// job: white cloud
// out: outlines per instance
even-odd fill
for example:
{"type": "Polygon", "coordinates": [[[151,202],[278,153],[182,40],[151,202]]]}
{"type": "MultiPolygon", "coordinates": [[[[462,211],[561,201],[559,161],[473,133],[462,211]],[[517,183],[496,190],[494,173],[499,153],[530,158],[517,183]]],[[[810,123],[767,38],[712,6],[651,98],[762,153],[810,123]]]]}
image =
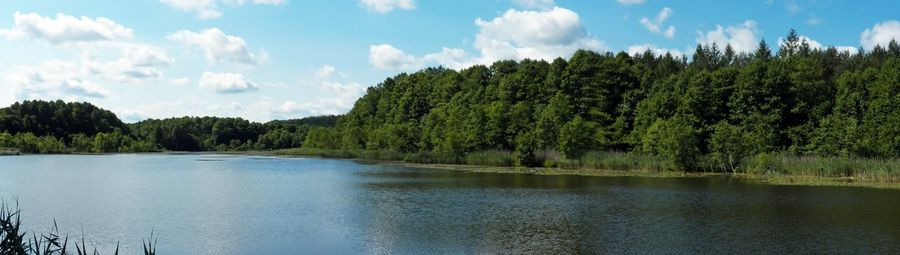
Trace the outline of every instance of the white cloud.
{"type": "Polygon", "coordinates": [[[211,28],[196,32],[186,30],[182,30],[166,36],[169,40],[198,47],[203,50],[209,63],[228,61],[241,64],[252,65],[256,65],[266,56],[265,52],[258,53],[253,53],[247,48],[245,40],[240,37],[225,34],[224,32],[217,28],[211,28]]]}
{"type": "Polygon", "coordinates": [[[369,55],[369,61],[376,69],[391,70],[397,70],[414,68],[418,65],[415,56],[406,54],[401,50],[389,44],[381,44],[379,45],[374,45],[370,46],[369,55]]]}
{"type": "Polygon", "coordinates": [[[456,48],[450,48],[444,47],[441,52],[429,54],[425,56],[421,59],[421,62],[433,62],[438,64],[442,66],[454,69],[461,69],[476,64],[474,61],[464,50],[456,48]]]}
{"type": "Polygon", "coordinates": [[[460,69],[476,64],[490,64],[499,60],[508,60],[537,59],[550,60],[560,57],[568,58],[578,49],[603,50],[603,43],[595,37],[587,33],[578,15],[573,11],[558,7],[543,11],[521,11],[510,9],[500,16],[488,21],[477,19],[475,23],[479,30],[475,37],[474,47],[479,51],[480,56],[471,56],[462,49],[445,47],[439,52],[427,54],[423,57],[418,57],[388,44],[370,45],[369,61],[376,69],[395,70],[407,70],[417,68],[425,64],[436,63],[449,68],[460,69]]]}
{"type": "Polygon", "coordinates": [[[263,100],[260,104],[266,106],[264,107],[271,117],[278,118],[294,118],[313,115],[334,114],[344,113],[350,110],[353,106],[357,99],[365,93],[366,87],[354,82],[343,82],[335,81],[334,78],[343,77],[342,73],[332,66],[325,65],[314,73],[315,79],[309,81],[324,97],[298,102],[290,100],[280,103],[276,103],[270,99],[263,100]]]}
{"type": "Polygon", "coordinates": [[[110,94],[106,89],[88,80],[82,78],[77,64],[56,59],[33,66],[28,65],[15,67],[4,74],[3,81],[10,90],[10,94],[13,95],[15,101],[34,99],[48,100],[57,99],[61,99],[73,101],[80,100],[85,100],[91,98],[105,98],[110,94]]]}
{"type": "Polygon", "coordinates": [[[93,75],[101,75],[106,79],[110,81],[121,82],[139,82],[149,80],[156,80],[162,77],[162,72],[159,67],[164,67],[174,63],[174,59],[163,50],[156,47],[141,44],[121,43],[109,43],[85,48],[81,62],[82,68],[85,73],[93,75]],[[106,48],[118,50],[120,54],[119,57],[113,60],[103,60],[99,53],[102,49],[97,48],[106,48]]]}
{"type": "Polygon", "coordinates": [[[636,5],[645,3],[646,0],[615,0],[621,4],[626,5],[636,5]]]}
{"type": "MultiPolygon", "coordinates": [[[[820,50],[825,50],[827,47],[821,43],[806,36],[803,35],[799,36],[800,41],[804,41],[808,44],[811,49],[820,50]]],[[[837,50],[841,52],[847,51],[852,54],[858,53],[858,48],[851,46],[833,46],[837,50]]],[[[778,40],[780,46],[784,46],[784,38],[780,37],[778,40]]]]}
{"type": "Polygon", "coordinates": [[[444,47],[441,52],[428,54],[422,57],[417,57],[411,54],[408,54],[397,48],[388,44],[370,46],[369,62],[377,69],[388,70],[409,70],[419,68],[423,65],[430,63],[435,63],[442,66],[454,69],[461,69],[472,65],[477,64],[476,59],[470,56],[462,49],[444,47]]]}
{"type": "Polygon", "coordinates": [[[885,48],[891,40],[896,40],[900,41],[900,21],[894,20],[890,20],[881,23],[875,24],[873,28],[864,30],[860,36],[860,41],[862,46],[867,49],[873,49],[876,45],[880,45],[885,48]]]}
{"type": "Polygon", "coordinates": [[[61,90],[69,94],[74,95],[92,98],[105,98],[109,94],[106,90],[99,86],[89,81],[82,80],[78,79],[72,79],[68,80],[61,81],[61,90]]]}
{"type": "Polygon", "coordinates": [[[812,15],[807,18],[806,23],[808,25],[815,26],[824,23],[824,21],[823,19],[813,15],[812,15]]]}
{"type": "Polygon", "coordinates": [[[327,79],[339,74],[334,66],[325,64],[314,72],[314,77],[319,80],[327,79]]]}
{"type": "Polygon", "coordinates": [[[169,82],[174,85],[178,85],[181,86],[186,85],[191,82],[189,81],[192,80],[188,77],[184,77],[180,78],[170,79],[169,82]]]}
{"type": "Polygon", "coordinates": [[[671,8],[667,7],[664,7],[653,21],[646,17],[643,17],[640,21],[649,31],[656,34],[660,34],[667,38],[673,38],[676,30],[675,26],[669,26],[664,30],[662,30],[663,24],[667,18],[671,16],[673,12],[671,8]]]}
{"type": "Polygon", "coordinates": [[[262,5],[279,5],[287,3],[287,0],[254,0],[250,1],[246,0],[220,0],[222,1],[214,0],[160,0],[160,2],[182,11],[191,12],[195,12],[198,18],[203,19],[209,19],[221,17],[223,13],[220,6],[220,2],[225,5],[232,6],[240,6],[246,3],[250,3],[262,5]]]}
{"type": "Polygon", "coordinates": [[[643,53],[649,50],[656,55],[663,55],[669,52],[673,56],[679,58],[685,55],[683,52],[677,49],[660,48],[654,45],[645,43],[645,44],[632,45],[627,48],[626,52],[633,56],[639,54],[643,53]]]}
{"type": "Polygon", "coordinates": [[[698,31],[697,43],[705,45],[715,43],[722,48],[729,44],[736,51],[746,53],[755,50],[759,42],[758,35],[757,22],[750,20],[748,20],[737,26],[728,26],[727,28],[717,25],[715,30],[712,30],[705,33],[698,31]]]}
{"type": "Polygon", "coordinates": [[[474,45],[480,52],[481,56],[478,62],[487,63],[502,59],[509,59],[520,60],[525,58],[550,60],[557,57],[568,57],[579,49],[602,50],[602,42],[587,33],[577,13],[570,10],[558,7],[552,9],[544,11],[526,11],[508,10],[501,16],[489,21],[478,19],[474,23],[479,27],[479,31],[476,35],[474,45]]]}
{"type": "Polygon", "coordinates": [[[372,12],[381,13],[387,13],[392,11],[395,9],[411,10],[416,8],[415,1],[413,0],[359,0],[359,3],[367,9],[372,12]]]}
{"type": "Polygon", "coordinates": [[[524,8],[529,9],[533,9],[544,10],[549,9],[556,6],[556,4],[554,0],[512,0],[513,3],[524,8]]]}
{"type": "Polygon", "coordinates": [[[22,13],[16,12],[14,15],[14,24],[12,28],[6,29],[0,29],[0,36],[5,37],[10,40],[25,37],[48,40],[50,43],[57,44],[71,42],[81,42],[127,39],[133,38],[133,30],[104,17],[99,17],[95,19],[84,16],[78,18],[63,14],[57,14],[55,18],[42,16],[36,13],[22,13]]]}
{"type": "Polygon", "coordinates": [[[183,11],[196,12],[197,18],[203,19],[218,18],[223,14],[214,0],[159,0],[163,3],[175,8],[183,11]]]}
{"type": "Polygon", "coordinates": [[[803,7],[798,4],[795,0],[788,0],[786,1],[785,2],[785,8],[788,12],[792,13],[796,13],[802,11],[803,9],[803,7]]]}
{"type": "Polygon", "coordinates": [[[856,54],[860,51],[859,50],[857,47],[849,46],[835,46],[836,50],[840,52],[848,52],[851,54],[856,54]]]}
{"type": "Polygon", "coordinates": [[[221,73],[208,72],[204,72],[199,81],[199,86],[203,88],[210,88],[214,90],[218,93],[239,93],[255,91],[259,88],[255,83],[245,78],[243,74],[235,73],[229,73],[225,72],[221,73]]]}

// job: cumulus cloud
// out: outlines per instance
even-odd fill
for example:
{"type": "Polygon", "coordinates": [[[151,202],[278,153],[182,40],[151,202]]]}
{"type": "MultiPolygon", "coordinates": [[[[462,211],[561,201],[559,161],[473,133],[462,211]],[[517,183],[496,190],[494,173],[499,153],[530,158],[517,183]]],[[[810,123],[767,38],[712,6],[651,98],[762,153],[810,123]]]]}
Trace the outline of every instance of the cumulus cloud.
{"type": "Polygon", "coordinates": [[[450,48],[444,47],[441,52],[434,53],[425,55],[420,62],[428,63],[431,62],[436,63],[442,66],[454,69],[461,69],[476,64],[475,60],[472,59],[464,50],[456,48],[450,48]]]}
{"type": "Polygon", "coordinates": [[[513,0],[513,3],[524,8],[529,9],[537,9],[542,10],[549,9],[556,6],[556,4],[554,0],[513,0]]]}
{"type": "Polygon", "coordinates": [[[413,0],[359,0],[360,5],[372,12],[381,13],[387,13],[392,11],[396,9],[411,10],[416,8],[415,1],[413,0]]]}
{"type": "Polygon", "coordinates": [[[639,54],[643,53],[649,50],[656,55],[664,55],[669,52],[672,56],[680,58],[680,57],[685,56],[683,52],[677,49],[673,49],[661,48],[654,45],[645,43],[645,44],[632,45],[627,48],[626,52],[633,56],[639,54]]]}
{"type": "Polygon", "coordinates": [[[333,96],[315,99],[310,101],[300,102],[289,100],[271,107],[268,109],[275,118],[293,118],[306,116],[330,114],[339,114],[344,113],[352,108],[354,103],[362,94],[366,89],[357,83],[344,83],[324,82],[322,88],[333,91],[333,96]]]}
{"type": "Polygon", "coordinates": [[[105,89],[91,82],[78,79],[62,80],[60,89],[68,94],[92,98],[105,98],[108,93],[105,89]]]}
{"type": "Polygon", "coordinates": [[[167,36],[167,39],[187,45],[195,46],[203,50],[208,62],[212,63],[226,61],[248,65],[256,65],[267,55],[263,52],[259,53],[254,53],[249,50],[244,39],[240,37],[225,34],[224,32],[217,28],[211,28],[196,32],[186,30],[182,30],[174,33],[167,36]]]}
{"type": "Polygon", "coordinates": [[[264,107],[271,117],[278,118],[294,118],[313,115],[334,114],[339,114],[350,110],[357,99],[365,93],[366,87],[354,82],[343,82],[335,80],[346,76],[334,67],[329,65],[325,65],[314,72],[315,79],[308,81],[314,90],[318,90],[322,97],[300,102],[290,100],[278,103],[270,99],[263,100],[260,104],[266,106],[264,107]]]}
{"type": "Polygon", "coordinates": [[[82,68],[86,74],[99,75],[110,81],[121,82],[139,82],[149,80],[156,80],[163,77],[161,69],[159,68],[168,66],[174,62],[174,58],[170,56],[163,50],[159,48],[142,44],[120,43],[113,43],[86,48],[81,61],[82,68]],[[109,48],[118,50],[120,53],[117,59],[111,60],[104,60],[99,52],[98,48],[109,48]]]}
{"type": "Polygon", "coordinates": [[[615,0],[619,3],[625,5],[636,5],[645,3],[646,0],[615,0]]]}
{"type": "Polygon", "coordinates": [[[464,68],[476,64],[489,64],[499,60],[513,59],[511,60],[534,59],[550,60],[560,57],[570,57],[577,49],[604,50],[603,43],[592,35],[588,34],[577,14],[570,10],[558,7],[542,11],[520,11],[512,9],[507,11],[502,15],[491,20],[476,19],[475,23],[479,30],[475,37],[474,48],[481,54],[477,56],[470,55],[461,49],[444,47],[441,51],[420,57],[405,52],[389,44],[383,44],[370,46],[369,61],[375,68],[389,70],[405,70],[417,68],[424,64],[433,63],[456,69],[464,68]]]}
{"type": "Polygon", "coordinates": [[[748,20],[736,26],[721,27],[721,25],[717,25],[715,30],[712,30],[705,33],[698,31],[697,43],[705,45],[714,43],[723,48],[727,45],[730,45],[736,51],[746,53],[755,50],[759,42],[757,24],[754,20],[748,20]]]}
{"type": "Polygon", "coordinates": [[[110,94],[107,90],[91,81],[82,78],[77,64],[56,59],[32,66],[28,65],[15,67],[5,73],[3,78],[4,84],[10,88],[10,91],[16,101],[36,99],[47,100],[53,99],[76,100],[80,100],[104,98],[110,94]]]}
{"type": "Polygon", "coordinates": [[[36,13],[24,13],[16,12],[14,15],[14,26],[8,29],[0,29],[0,36],[5,37],[10,40],[27,37],[46,40],[54,44],[58,44],[70,42],[81,42],[127,39],[133,38],[133,30],[104,17],[93,18],[82,16],[78,18],[60,13],[54,17],[46,17],[36,13]]]}
{"type": "Polygon", "coordinates": [[[369,61],[376,69],[391,70],[398,70],[415,68],[417,65],[417,61],[415,56],[407,54],[403,51],[389,44],[370,45],[369,56],[369,61]]]}
{"type": "Polygon", "coordinates": [[[287,3],[287,0],[220,0],[222,1],[214,0],[159,0],[164,4],[168,5],[179,10],[189,12],[195,12],[198,18],[203,19],[209,19],[221,17],[223,14],[220,4],[231,6],[240,6],[249,3],[263,5],[278,5],[287,3]]]}
{"type": "Polygon", "coordinates": [[[871,49],[880,44],[883,47],[887,46],[891,40],[896,40],[900,41],[900,21],[894,20],[891,20],[876,24],[870,29],[865,29],[860,36],[860,42],[863,47],[867,49],[871,49]]]}
{"type": "Polygon", "coordinates": [[[325,64],[319,68],[314,71],[313,75],[314,79],[319,81],[331,79],[336,78],[342,78],[347,76],[347,74],[342,72],[337,71],[335,67],[331,65],[325,64]]]}
{"type": "MultiPolygon", "coordinates": [[[[811,49],[823,50],[829,47],[833,47],[837,50],[841,52],[845,52],[846,51],[850,53],[850,54],[854,54],[858,53],[858,48],[851,46],[829,46],[827,47],[821,43],[806,36],[803,35],[799,36],[800,41],[804,41],[808,44],[811,49]]],[[[777,40],[779,41],[779,46],[784,46],[785,44],[784,39],[785,38],[781,37],[777,40]]]]}
{"type": "Polygon", "coordinates": [[[518,60],[526,58],[535,59],[551,59],[562,56],[567,57],[579,49],[602,50],[602,42],[588,34],[582,23],[578,14],[565,8],[555,7],[553,9],[542,11],[526,11],[508,10],[504,14],[489,21],[478,18],[474,23],[479,27],[479,31],[476,35],[474,45],[481,53],[480,63],[488,63],[502,59],[513,59],[518,60]]]}
{"type": "Polygon", "coordinates": [[[199,87],[212,89],[218,93],[222,93],[226,94],[237,93],[250,92],[258,90],[258,86],[251,81],[245,78],[243,74],[223,72],[224,73],[204,72],[199,81],[199,87]]]}
{"type": "Polygon", "coordinates": [[[671,8],[665,6],[659,13],[655,19],[651,21],[648,17],[643,17],[640,21],[649,31],[656,34],[660,34],[667,38],[673,38],[676,31],[675,27],[670,25],[663,31],[663,24],[667,18],[671,16],[673,12],[671,8]]]}
{"type": "Polygon", "coordinates": [[[424,65],[431,63],[435,63],[444,67],[455,69],[460,69],[480,63],[474,58],[467,53],[463,49],[443,47],[440,52],[427,54],[421,57],[406,53],[399,49],[389,44],[383,44],[370,46],[370,55],[369,53],[370,62],[376,69],[387,70],[408,70],[420,68],[424,65]]]}

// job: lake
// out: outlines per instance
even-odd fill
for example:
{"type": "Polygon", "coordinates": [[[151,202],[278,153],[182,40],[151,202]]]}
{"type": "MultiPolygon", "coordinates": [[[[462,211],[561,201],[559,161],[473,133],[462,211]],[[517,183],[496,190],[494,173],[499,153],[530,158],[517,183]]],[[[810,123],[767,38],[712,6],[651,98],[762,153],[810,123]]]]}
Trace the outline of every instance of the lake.
{"type": "Polygon", "coordinates": [[[757,254],[762,253],[854,253],[867,254],[900,252],[900,191],[862,188],[757,185],[726,177],[680,178],[593,177],[474,173],[365,164],[347,160],[204,154],[123,154],[115,155],[37,155],[0,157],[0,193],[8,202],[17,198],[26,230],[51,230],[54,219],[70,238],[80,238],[82,233],[108,255],[120,240],[123,251],[136,252],[152,230],[158,234],[159,254],[408,254],[531,253],[548,254],[573,253],[757,254]]]}

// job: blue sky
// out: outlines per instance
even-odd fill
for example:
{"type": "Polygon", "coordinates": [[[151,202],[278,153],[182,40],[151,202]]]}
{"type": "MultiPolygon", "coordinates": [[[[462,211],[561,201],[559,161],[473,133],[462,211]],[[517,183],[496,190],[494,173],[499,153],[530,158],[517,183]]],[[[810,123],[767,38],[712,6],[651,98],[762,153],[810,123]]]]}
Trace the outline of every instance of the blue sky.
{"type": "Polygon", "coordinates": [[[900,38],[900,3],[891,1],[782,0],[712,1],[600,0],[364,0],[320,1],[286,0],[218,0],[52,1],[10,0],[0,7],[0,105],[28,99],[87,101],[113,111],[126,121],[189,115],[235,116],[260,121],[346,112],[365,89],[395,74],[438,65],[457,69],[504,59],[568,57],[576,48],[633,52],[648,49],[689,54],[697,43],[731,44],[739,50],[751,50],[762,37],[773,45],[793,27],[816,46],[834,46],[853,51],[900,38]]]}

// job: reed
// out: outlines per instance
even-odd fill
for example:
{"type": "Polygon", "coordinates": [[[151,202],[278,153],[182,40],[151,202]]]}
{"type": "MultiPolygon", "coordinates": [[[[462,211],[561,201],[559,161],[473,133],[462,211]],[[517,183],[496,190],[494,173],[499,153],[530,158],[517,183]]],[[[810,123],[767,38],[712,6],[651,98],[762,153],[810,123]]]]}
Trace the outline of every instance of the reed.
{"type": "MultiPolygon", "coordinates": [[[[75,240],[75,253],[70,252],[68,235],[60,234],[58,226],[54,219],[52,230],[46,233],[32,233],[30,238],[27,237],[28,233],[21,228],[21,210],[18,209],[18,201],[12,206],[4,200],[0,200],[0,254],[19,255],[67,255],[71,254],[82,255],[99,255],[100,253],[94,245],[89,249],[83,233],[80,242],[75,240]]],[[[143,251],[145,255],[155,255],[157,246],[154,234],[151,231],[151,237],[144,242],[144,249],[143,251]]],[[[117,255],[120,251],[118,242],[113,254],[117,255]]]]}
{"type": "MultiPolygon", "coordinates": [[[[770,153],[750,156],[742,160],[740,165],[724,168],[711,156],[700,156],[690,172],[733,173],[760,175],[784,175],[830,177],[848,177],[877,182],[900,182],[900,159],[844,157],[829,157],[770,153]]],[[[458,164],[482,166],[507,167],[515,167],[515,159],[512,152],[499,150],[478,151],[461,155],[452,153],[423,151],[414,153],[405,153],[387,150],[336,150],[305,148],[298,148],[274,151],[277,155],[312,156],[331,158],[351,158],[375,160],[396,161],[425,164],[458,164]]],[[[655,155],[633,152],[592,151],[577,159],[564,159],[557,151],[548,150],[535,152],[538,162],[543,162],[542,166],[551,169],[584,169],[655,172],[673,171],[675,167],[671,161],[655,155]]]]}
{"type": "Polygon", "coordinates": [[[506,151],[494,150],[485,151],[473,152],[464,156],[465,164],[472,165],[488,166],[505,167],[510,167],[515,165],[515,159],[510,151],[506,151]]]}
{"type": "Polygon", "coordinates": [[[807,176],[838,177],[850,177],[868,180],[886,182],[895,182],[900,181],[900,160],[896,159],[844,157],[801,156],[784,154],[761,154],[749,158],[741,172],[752,174],[773,174],[807,176]]]}

